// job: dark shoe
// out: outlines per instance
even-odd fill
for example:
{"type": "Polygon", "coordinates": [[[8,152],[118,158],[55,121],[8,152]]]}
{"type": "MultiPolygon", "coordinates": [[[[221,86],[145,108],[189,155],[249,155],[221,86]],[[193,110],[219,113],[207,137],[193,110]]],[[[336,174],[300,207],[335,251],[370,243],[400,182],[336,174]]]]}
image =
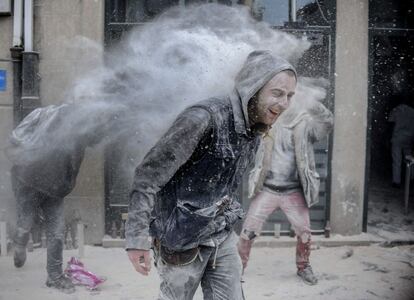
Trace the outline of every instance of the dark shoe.
{"type": "Polygon", "coordinates": [[[14,252],[14,263],[15,267],[19,268],[21,267],[25,264],[26,258],[26,247],[20,246],[15,245],[14,252]]]}
{"type": "Polygon", "coordinates": [[[309,285],[316,285],[318,282],[318,280],[314,274],[311,266],[307,266],[302,270],[298,270],[297,273],[298,276],[301,277],[304,282],[309,285]]]}
{"type": "Polygon", "coordinates": [[[47,287],[55,288],[63,292],[63,293],[70,294],[75,292],[75,287],[70,278],[69,278],[64,275],[63,275],[58,278],[54,280],[53,280],[48,277],[46,284],[47,287]]]}

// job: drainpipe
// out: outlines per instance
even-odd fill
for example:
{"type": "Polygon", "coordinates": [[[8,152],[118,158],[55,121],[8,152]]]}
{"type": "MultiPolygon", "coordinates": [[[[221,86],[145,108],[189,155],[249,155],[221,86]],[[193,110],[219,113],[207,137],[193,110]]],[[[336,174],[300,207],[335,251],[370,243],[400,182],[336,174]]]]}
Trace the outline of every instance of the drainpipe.
{"type": "Polygon", "coordinates": [[[22,53],[23,49],[22,44],[22,36],[23,4],[23,0],[14,0],[13,26],[13,43],[10,49],[13,66],[13,111],[14,127],[21,121],[21,92],[22,86],[21,82],[22,72],[22,53]]]}
{"type": "Polygon", "coordinates": [[[39,56],[38,52],[33,51],[33,0],[24,0],[24,50],[22,54],[22,86],[21,109],[21,119],[38,107],[40,107],[39,84],[39,56]]]}
{"type": "Polygon", "coordinates": [[[289,0],[289,21],[287,22],[285,22],[285,27],[288,28],[293,28],[295,29],[304,28],[306,24],[302,21],[297,22],[297,1],[295,0],[289,0]]]}
{"type": "Polygon", "coordinates": [[[297,21],[297,13],[296,4],[296,0],[290,0],[289,3],[289,22],[294,23],[297,21]]]}
{"type": "Polygon", "coordinates": [[[14,0],[14,8],[13,29],[13,46],[16,47],[21,47],[22,43],[22,30],[23,10],[23,5],[22,0],[14,0]]]}

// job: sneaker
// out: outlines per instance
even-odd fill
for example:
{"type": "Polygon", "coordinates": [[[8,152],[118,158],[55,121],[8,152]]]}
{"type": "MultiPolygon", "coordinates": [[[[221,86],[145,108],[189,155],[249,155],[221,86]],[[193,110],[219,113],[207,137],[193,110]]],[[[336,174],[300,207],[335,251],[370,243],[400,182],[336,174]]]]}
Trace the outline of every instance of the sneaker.
{"type": "Polygon", "coordinates": [[[318,282],[318,280],[314,274],[311,266],[307,266],[302,270],[298,270],[297,273],[298,276],[301,277],[304,282],[309,285],[316,285],[318,282]]]}
{"type": "Polygon", "coordinates": [[[74,292],[75,292],[75,287],[71,280],[71,279],[64,275],[63,275],[58,278],[54,280],[53,280],[48,277],[46,284],[47,287],[55,288],[63,292],[63,293],[70,294],[74,292]]]}
{"type": "Polygon", "coordinates": [[[14,252],[14,264],[16,268],[20,268],[21,267],[25,264],[26,258],[26,247],[20,246],[15,245],[14,252]]]}

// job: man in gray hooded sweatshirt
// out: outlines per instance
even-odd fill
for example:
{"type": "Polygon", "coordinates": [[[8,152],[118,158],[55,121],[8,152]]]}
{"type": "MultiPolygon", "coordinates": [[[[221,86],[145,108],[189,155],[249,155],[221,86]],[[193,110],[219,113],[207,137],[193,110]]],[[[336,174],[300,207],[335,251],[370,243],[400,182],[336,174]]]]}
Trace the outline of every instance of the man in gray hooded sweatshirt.
{"type": "Polygon", "coordinates": [[[201,282],[205,299],[242,299],[241,279],[242,269],[241,261],[236,248],[236,238],[232,228],[234,223],[244,215],[237,198],[237,188],[244,172],[256,150],[261,133],[265,132],[288,106],[296,87],[296,74],[294,69],[288,62],[272,55],[267,51],[253,51],[249,56],[236,78],[234,92],[227,97],[207,99],[188,108],[181,113],[167,132],[149,152],[141,163],[136,169],[129,207],[128,218],[126,229],[126,247],[130,261],[139,273],[147,275],[151,268],[149,250],[152,246],[155,254],[155,263],[161,279],[159,299],[192,299],[197,288],[201,282]]]}

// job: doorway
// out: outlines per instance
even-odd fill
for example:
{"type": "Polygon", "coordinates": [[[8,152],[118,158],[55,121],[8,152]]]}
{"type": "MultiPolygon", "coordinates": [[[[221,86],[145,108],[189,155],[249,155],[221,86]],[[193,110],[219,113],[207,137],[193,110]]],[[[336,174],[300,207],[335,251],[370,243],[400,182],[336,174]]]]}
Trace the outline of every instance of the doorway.
{"type": "MultiPolygon", "coordinates": [[[[366,194],[367,200],[365,210],[364,229],[370,233],[374,233],[386,238],[397,239],[414,230],[413,222],[414,218],[413,197],[413,189],[411,189],[411,213],[404,215],[404,185],[398,186],[392,184],[392,153],[391,140],[394,124],[390,119],[391,111],[401,103],[406,103],[414,107],[414,49],[414,32],[411,19],[411,15],[414,8],[414,1],[407,1],[403,3],[394,3],[390,1],[378,1],[370,0],[369,57],[370,61],[369,70],[370,74],[368,112],[367,146],[367,156],[368,160],[366,194]]],[[[404,173],[402,168],[402,179],[404,179],[404,173]]]]}
{"type": "MultiPolygon", "coordinates": [[[[105,0],[105,45],[107,50],[118,46],[124,35],[131,29],[152,21],[156,15],[171,6],[191,4],[195,2],[216,2],[228,5],[244,4],[250,6],[253,16],[258,20],[267,22],[275,29],[285,31],[298,36],[308,38],[313,44],[296,66],[300,75],[311,77],[323,77],[331,81],[334,73],[334,40],[335,0],[297,0],[297,21],[291,22],[289,15],[289,0],[277,1],[260,0],[254,1],[214,0],[179,0],[157,1],[131,0],[127,1],[119,0],[105,0]]],[[[105,212],[106,233],[110,234],[114,228],[119,228],[127,210],[129,199],[129,189],[132,183],[134,167],[139,163],[145,153],[140,147],[138,139],[131,139],[127,137],[135,135],[132,129],[130,134],[126,134],[106,149],[105,158],[105,212]]],[[[318,171],[321,176],[320,203],[311,211],[311,218],[312,228],[321,232],[329,218],[329,188],[331,139],[329,137],[316,145],[315,154],[318,171]]],[[[283,213],[277,212],[270,217],[265,227],[265,231],[273,232],[275,223],[282,224],[281,229],[287,233],[289,228],[289,223],[283,213]]],[[[332,109],[334,100],[334,92],[331,88],[323,104],[332,109]]],[[[241,198],[245,209],[247,210],[249,203],[242,190],[243,194],[241,198]]]]}

